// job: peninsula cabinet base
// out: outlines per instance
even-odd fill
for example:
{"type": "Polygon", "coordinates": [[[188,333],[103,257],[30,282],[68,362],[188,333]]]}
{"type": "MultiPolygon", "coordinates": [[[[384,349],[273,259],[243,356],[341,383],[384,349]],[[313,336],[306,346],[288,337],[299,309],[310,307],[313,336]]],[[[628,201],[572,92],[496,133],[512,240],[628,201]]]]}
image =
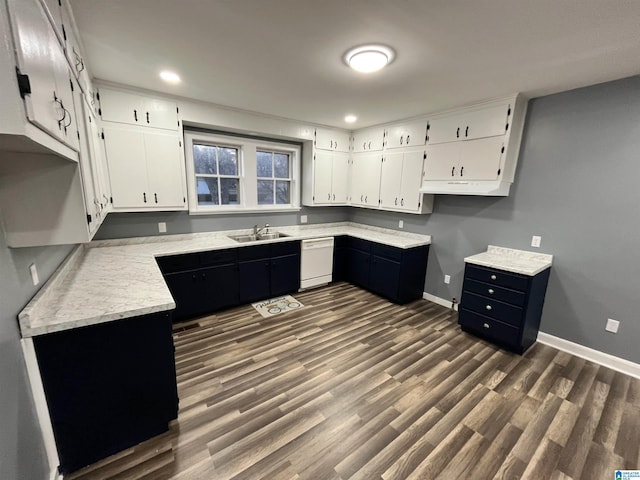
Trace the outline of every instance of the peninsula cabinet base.
{"type": "Polygon", "coordinates": [[[69,473],[166,431],[171,420],[177,418],[178,402],[171,315],[165,312],[125,319],[38,336],[33,339],[60,461],[60,473],[69,473]]]}

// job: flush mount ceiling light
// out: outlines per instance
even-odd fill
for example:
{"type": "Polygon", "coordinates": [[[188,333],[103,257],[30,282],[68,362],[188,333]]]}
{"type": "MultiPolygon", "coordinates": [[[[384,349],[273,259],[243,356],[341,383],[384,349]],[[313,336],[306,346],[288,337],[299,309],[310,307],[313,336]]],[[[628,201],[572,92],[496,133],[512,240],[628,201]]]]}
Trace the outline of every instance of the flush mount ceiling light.
{"type": "Polygon", "coordinates": [[[180,82],[181,80],[180,76],[174,72],[168,71],[161,71],[159,75],[161,79],[169,83],[176,84],[180,82]]]}
{"type": "Polygon", "coordinates": [[[389,47],[381,45],[364,45],[352,49],[347,52],[344,57],[345,62],[353,69],[362,73],[371,73],[382,69],[394,59],[395,55],[394,51],[389,47]]]}
{"type": "Polygon", "coordinates": [[[344,121],[347,123],[352,123],[356,122],[357,118],[355,115],[350,114],[345,116],[344,121]]]}

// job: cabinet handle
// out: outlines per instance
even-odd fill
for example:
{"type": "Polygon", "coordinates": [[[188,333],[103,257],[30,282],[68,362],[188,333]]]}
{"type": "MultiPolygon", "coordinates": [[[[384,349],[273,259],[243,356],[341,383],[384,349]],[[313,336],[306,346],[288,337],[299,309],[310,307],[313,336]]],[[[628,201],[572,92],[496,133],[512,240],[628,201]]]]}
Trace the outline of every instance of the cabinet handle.
{"type": "Polygon", "coordinates": [[[155,203],[157,204],[158,202],[157,193],[154,193],[155,203]]]}
{"type": "Polygon", "coordinates": [[[458,126],[456,133],[456,138],[459,138],[460,129],[458,126]]]}
{"type": "Polygon", "coordinates": [[[401,136],[400,140],[400,144],[402,145],[404,140],[404,136],[401,136]]]}
{"type": "Polygon", "coordinates": [[[206,273],[202,273],[202,278],[203,280],[206,279],[206,273]]]}
{"type": "Polygon", "coordinates": [[[486,305],[486,310],[490,311],[492,310],[492,306],[490,305],[486,305]]]}
{"type": "Polygon", "coordinates": [[[488,289],[488,293],[490,294],[494,294],[494,290],[492,289],[488,289]]]}
{"type": "Polygon", "coordinates": [[[330,143],[330,148],[333,148],[333,140],[331,140],[330,143]]]}
{"type": "Polygon", "coordinates": [[[397,196],[395,199],[395,204],[397,207],[397,196]]]}
{"type": "Polygon", "coordinates": [[[407,135],[406,141],[407,145],[410,143],[410,135],[407,135]]]}
{"type": "Polygon", "coordinates": [[[402,197],[401,202],[401,206],[404,206],[404,201],[402,197]]]}
{"type": "Polygon", "coordinates": [[[455,174],[455,166],[452,167],[451,176],[453,177],[455,174]]]}
{"type": "Polygon", "coordinates": [[[328,201],[332,200],[331,199],[331,195],[332,194],[328,193],[328,201]]]}
{"type": "Polygon", "coordinates": [[[496,275],[493,274],[490,276],[491,280],[495,280],[497,279],[496,275]]]}
{"type": "Polygon", "coordinates": [[[196,281],[196,276],[194,273],[192,276],[192,280],[195,281],[196,281]]]}
{"type": "Polygon", "coordinates": [[[54,90],[53,94],[54,102],[58,105],[61,110],[63,114],[62,118],[58,119],[57,120],[58,124],[61,129],[61,122],[64,120],[66,116],[66,112],[63,105],[62,101],[59,99],[54,90]]]}
{"type": "Polygon", "coordinates": [[[360,200],[361,198],[361,202],[363,202],[363,195],[361,195],[360,200]]]}
{"type": "Polygon", "coordinates": [[[143,192],[143,199],[144,203],[147,203],[146,192],[143,192]]]}
{"type": "Polygon", "coordinates": [[[371,149],[371,142],[368,143],[368,148],[371,149]]]}
{"type": "Polygon", "coordinates": [[[469,127],[470,126],[466,126],[465,133],[465,137],[468,137],[469,127]]]}
{"type": "Polygon", "coordinates": [[[335,201],[335,194],[333,194],[333,201],[335,201]]]}
{"type": "Polygon", "coordinates": [[[149,125],[150,122],[150,117],[149,112],[146,112],[146,120],[149,125]]]}
{"type": "Polygon", "coordinates": [[[460,175],[462,178],[463,174],[464,166],[461,166],[460,171],[460,175]]]}
{"type": "Polygon", "coordinates": [[[363,142],[363,150],[367,149],[366,148],[366,142],[363,142]]]}
{"type": "Polygon", "coordinates": [[[365,203],[367,203],[367,196],[365,196],[365,200],[364,198],[365,203]]]}
{"type": "Polygon", "coordinates": [[[483,326],[485,329],[489,329],[490,327],[490,325],[486,323],[484,323],[483,326]]]}
{"type": "Polygon", "coordinates": [[[137,122],[138,121],[137,110],[134,109],[134,120],[137,122]]]}

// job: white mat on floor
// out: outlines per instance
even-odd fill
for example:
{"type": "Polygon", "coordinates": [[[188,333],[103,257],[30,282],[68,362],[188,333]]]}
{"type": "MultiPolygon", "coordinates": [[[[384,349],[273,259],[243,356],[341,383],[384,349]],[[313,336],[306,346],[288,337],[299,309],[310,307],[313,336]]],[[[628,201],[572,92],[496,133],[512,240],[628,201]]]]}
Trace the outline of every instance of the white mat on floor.
{"type": "Polygon", "coordinates": [[[251,304],[264,318],[269,318],[275,315],[303,307],[304,305],[290,295],[287,295],[251,304]]]}

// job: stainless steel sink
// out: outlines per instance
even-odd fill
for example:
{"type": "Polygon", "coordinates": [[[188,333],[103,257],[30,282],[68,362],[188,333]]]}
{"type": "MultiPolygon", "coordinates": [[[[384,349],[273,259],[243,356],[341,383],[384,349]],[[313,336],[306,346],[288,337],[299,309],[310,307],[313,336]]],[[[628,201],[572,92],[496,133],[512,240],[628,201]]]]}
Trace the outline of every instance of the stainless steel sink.
{"type": "Polygon", "coordinates": [[[253,234],[248,234],[228,237],[240,243],[254,242],[257,241],[271,240],[281,238],[289,236],[278,232],[269,232],[271,233],[253,234]]]}

